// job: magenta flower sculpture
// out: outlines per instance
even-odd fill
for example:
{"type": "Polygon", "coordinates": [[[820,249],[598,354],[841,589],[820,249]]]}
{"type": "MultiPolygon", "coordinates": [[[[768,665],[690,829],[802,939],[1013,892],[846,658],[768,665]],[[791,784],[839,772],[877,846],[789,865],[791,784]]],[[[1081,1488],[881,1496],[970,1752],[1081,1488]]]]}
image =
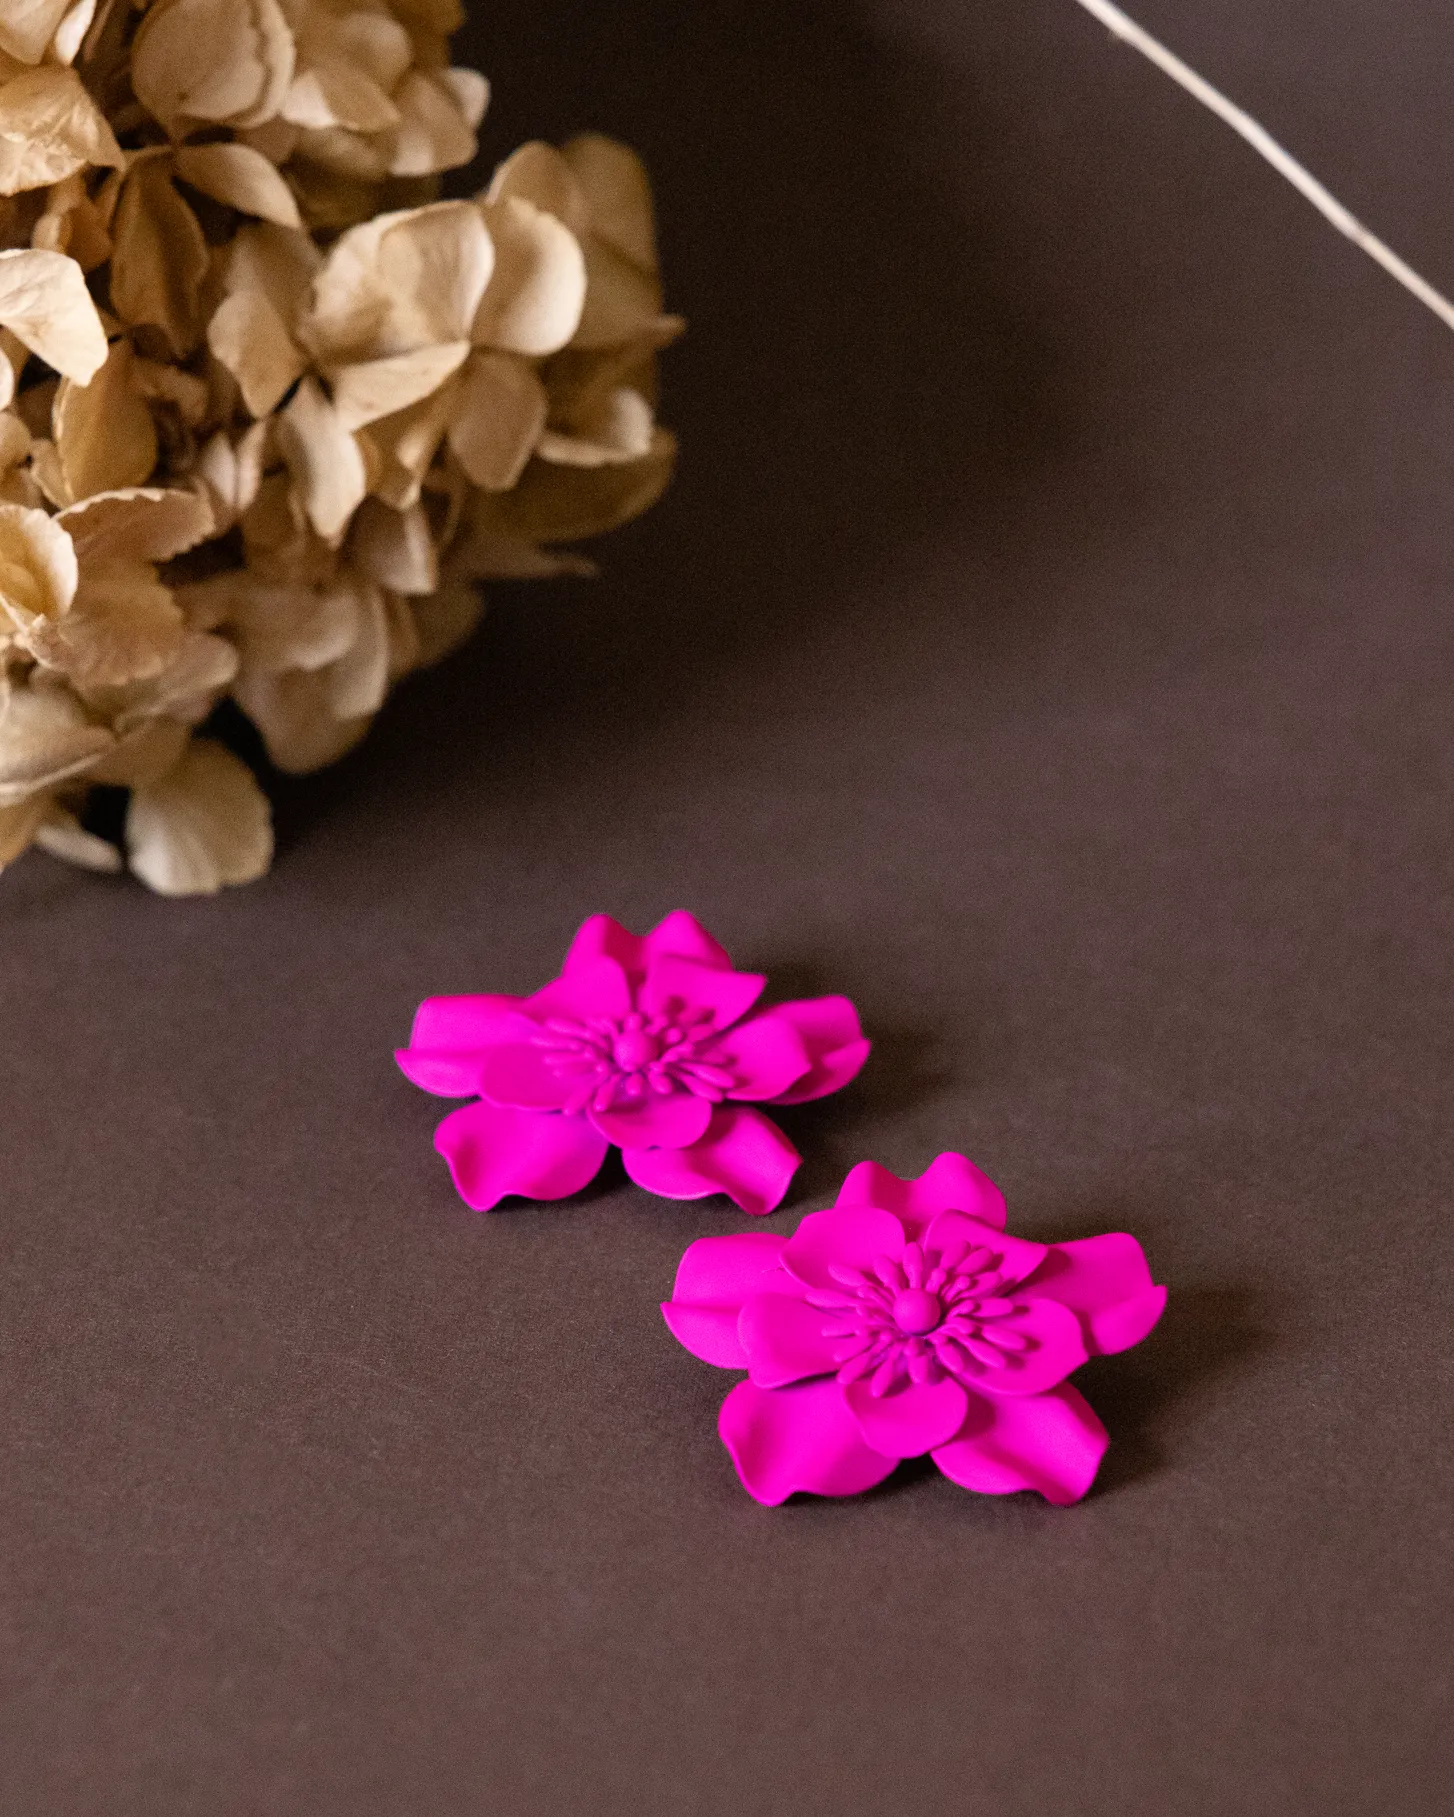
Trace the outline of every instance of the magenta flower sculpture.
{"type": "Polygon", "coordinates": [[[604,914],[587,919],[572,942],[559,977],[531,996],[477,995],[429,998],[418,1009],[409,1046],[395,1055],[408,1079],[437,1096],[477,1098],[443,1119],[435,1139],[463,1199],[476,1210],[488,1210],[510,1193],[541,1201],[567,1196],[589,1183],[614,1144],[635,1183],[667,1198],[692,1199],[723,1191],[744,1211],[763,1215],[778,1206],[801,1157],[779,1128],[749,1103],[794,1104],[832,1093],[855,1077],[870,1052],[854,1006],[841,995],[783,1003],[752,1014],[767,980],[733,970],[727,954],[690,914],[677,910],[640,938],[604,914]]]}
{"type": "Polygon", "coordinates": [[[791,1237],[758,1232],[698,1240],[682,1256],[672,1299],[661,1307],[670,1330],[693,1355],[721,1367],[749,1371],[723,1402],[718,1429],[746,1490],[761,1503],[776,1506],[797,1490],[835,1497],[859,1493],[884,1480],[902,1459],[929,1454],[945,1475],[964,1487],[995,1495],[1033,1488],[1054,1504],[1070,1504],[1087,1493],[1107,1444],[1105,1428],[1066,1377],[1089,1357],[1124,1350],[1146,1336],[1162,1313],[1166,1290],[1153,1283],[1140,1244],[1124,1233],[1048,1245],[1006,1235],[1004,1198],[987,1176],[960,1154],[944,1153],[917,1180],[902,1180],[871,1161],[852,1169],[833,1208],[806,1216],[791,1237]]]}

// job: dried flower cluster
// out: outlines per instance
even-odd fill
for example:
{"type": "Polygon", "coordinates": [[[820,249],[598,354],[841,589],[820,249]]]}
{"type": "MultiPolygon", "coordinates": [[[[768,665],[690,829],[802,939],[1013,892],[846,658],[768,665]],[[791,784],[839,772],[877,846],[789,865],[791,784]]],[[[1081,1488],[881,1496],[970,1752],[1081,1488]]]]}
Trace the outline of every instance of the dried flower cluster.
{"type": "Polygon", "coordinates": [[[488,91],[481,75],[448,65],[447,37],[462,22],[458,0],[0,0],[0,866],[33,844],[93,869],[120,869],[123,854],[82,824],[86,793],[97,784],[128,789],[124,861],[154,890],[196,893],[258,877],[272,856],[269,805],[245,764],[198,728],[229,694],[255,722],[274,765],[298,773],[334,761],[360,738],[395,680],[455,647],[479,618],[478,581],[590,570],[561,546],[617,527],[656,500],[670,476],[675,442],[655,421],[654,356],[681,328],[662,311],[649,186],[634,154],[601,136],[521,147],[475,200],[437,200],[439,173],[469,163],[488,91]]]}

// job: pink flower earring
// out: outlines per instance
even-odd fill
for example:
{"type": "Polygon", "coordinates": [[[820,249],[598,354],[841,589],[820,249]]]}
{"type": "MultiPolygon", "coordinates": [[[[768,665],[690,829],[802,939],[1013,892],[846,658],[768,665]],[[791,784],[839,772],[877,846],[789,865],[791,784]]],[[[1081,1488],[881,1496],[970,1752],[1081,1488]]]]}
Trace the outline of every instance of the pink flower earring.
{"type": "Polygon", "coordinates": [[[902,1180],[871,1161],[853,1168],[832,1208],[806,1216],[791,1237],[758,1232],[698,1240],[685,1251],[664,1317],[676,1339],[704,1362],[749,1372],[729,1393],[720,1413],[719,1433],[750,1496],[777,1505],[797,1490],[835,1497],[860,1493],[885,1479],[902,1459],[929,1454],[946,1477],[967,1488],[994,1495],[1032,1488],[1057,1505],[1071,1504],[1087,1493],[1109,1440],[1097,1416],[1066,1378],[1091,1356],[1126,1350],[1151,1332],[1166,1302],[1134,1237],[1115,1233],[1049,1246],[1006,1235],[1004,1195],[963,1155],[945,1152],[918,1179],[902,1180]]]}
{"type": "Polygon", "coordinates": [[[577,1192],[593,1178],[613,1144],[635,1184],[667,1198],[692,1199],[723,1191],[745,1212],[764,1215],[780,1203],[801,1157],[786,1136],[750,1102],[793,1105],[838,1091],[860,1071],[870,1049],[851,1001],[841,995],[783,1003],[752,1014],[767,980],[733,970],[727,953],[689,913],[678,910],[640,938],[603,914],[587,919],[574,938],[558,978],[530,996],[476,995],[427,998],[416,1014],[410,1044],[395,1056],[410,1081],[436,1095],[477,1099],[443,1119],[435,1139],[463,1199],[476,1210],[489,1210],[508,1194],[549,1201],[577,1192]]]}

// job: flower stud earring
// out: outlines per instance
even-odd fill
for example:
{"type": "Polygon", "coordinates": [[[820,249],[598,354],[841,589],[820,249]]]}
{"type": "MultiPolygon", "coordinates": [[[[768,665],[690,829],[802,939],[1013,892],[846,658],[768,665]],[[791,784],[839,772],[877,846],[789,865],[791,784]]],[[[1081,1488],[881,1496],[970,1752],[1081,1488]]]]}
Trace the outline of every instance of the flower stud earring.
{"type": "Polygon", "coordinates": [[[904,1459],[929,1454],[945,1476],[965,1487],[994,1495],[1032,1488],[1056,1505],[1075,1502],[1088,1491],[1108,1442],[1105,1428],[1067,1377],[1089,1357],[1123,1350],[1145,1338],[1160,1317],[1167,1293],[1153,1282],[1139,1243],[1124,1233],[1048,1245],[1007,1235],[1003,1195],[984,1174],[961,1154],[944,1153],[918,1179],[902,1180],[870,1161],[852,1170],[833,1208],[806,1216],[791,1237],[758,1232],[698,1240],[685,1251],[664,1317],[677,1340],[705,1362],[747,1371],[720,1409],[719,1432],[748,1494],[771,1506],[797,1491],[844,1497],[876,1486],[904,1459]]]}
{"type": "Polygon", "coordinates": [[[689,913],[677,910],[640,938],[604,914],[587,919],[572,942],[559,977],[528,997],[481,995],[429,998],[419,1007],[409,1045],[395,1056],[408,1079],[436,1095],[476,1099],[443,1119],[435,1139],[463,1199],[476,1210],[491,1209],[510,1193],[541,1201],[567,1196],[589,1183],[614,1145],[634,1183],[668,1198],[691,1199],[722,1191],[747,1213],[766,1214],[779,1205],[801,1157],[777,1126],[751,1104],[795,1104],[836,1092],[857,1074],[870,1051],[852,1003],[839,995],[756,1008],[767,979],[733,970],[726,952],[689,913]]]}

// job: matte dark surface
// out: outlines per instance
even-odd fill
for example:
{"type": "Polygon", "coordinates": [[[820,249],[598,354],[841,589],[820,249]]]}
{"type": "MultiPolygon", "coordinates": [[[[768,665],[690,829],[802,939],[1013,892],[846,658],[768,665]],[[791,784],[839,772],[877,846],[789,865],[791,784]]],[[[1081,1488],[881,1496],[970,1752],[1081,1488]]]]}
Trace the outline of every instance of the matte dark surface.
{"type": "MultiPolygon", "coordinates": [[[[673,302],[693,319],[666,390],[687,457],[663,508],[603,550],[602,582],[508,590],[464,657],[407,687],[355,760],[284,795],[274,876],[215,902],[171,905],[32,857],[0,881],[4,1673],[0,1808],[16,1817],[825,1816],[926,1811],[1032,1817],[1443,1817],[1451,1783],[1450,1100],[1454,911],[1454,341],[1219,127],[1063,0],[883,0],[876,4],[482,1],[471,53],[497,84],[486,149],[595,124],[638,143],[658,176],[673,302]],[[714,1433],[727,1378],[674,1346],[654,1311],[687,1240],[742,1225],[724,1206],[654,1203],[614,1177],[575,1203],[478,1218],[458,1204],[429,1140],[442,1106],[405,1085],[388,1058],[423,993],[543,982],[581,917],[604,907],[638,927],[682,903],[786,989],[852,992],[881,1048],[855,1089],[791,1121],[807,1159],[780,1229],[870,1154],[905,1173],[960,1145],[998,1177],[1026,1234],[1133,1230],[1174,1292],[1160,1333],[1081,1378],[1116,1440],[1097,1492],[1077,1510],[972,1496],[914,1468],[868,1499],[761,1510],[741,1493],[714,1433]]],[[[1439,0],[1142,0],[1141,16],[1262,117],[1407,256],[1450,284],[1454,26],[1439,0]]]]}

